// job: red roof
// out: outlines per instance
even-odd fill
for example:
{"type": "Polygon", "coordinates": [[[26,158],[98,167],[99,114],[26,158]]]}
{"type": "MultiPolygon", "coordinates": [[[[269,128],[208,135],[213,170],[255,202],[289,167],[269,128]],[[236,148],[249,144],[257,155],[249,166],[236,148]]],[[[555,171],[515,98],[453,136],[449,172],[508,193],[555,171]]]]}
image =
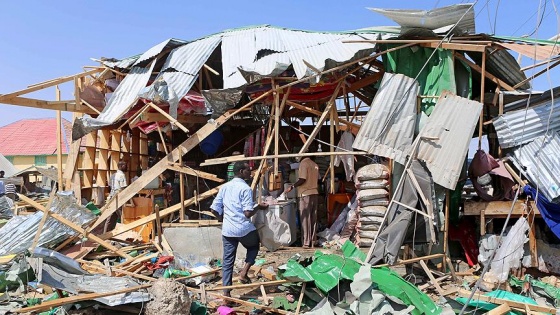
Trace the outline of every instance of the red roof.
{"type": "MultiPolygon", "coordinates": [[[[56,118],[45,118],[41,119],[23,119],[0,128],[0,154],[5,156],[26,155],[51,155],[56,154],[57,149],[56,118]]],[[[72,123],[63,118],[62,121],[63,128],[62,141],[62,153],[67,155],[71,141],[71,135],[72,123]]]]}

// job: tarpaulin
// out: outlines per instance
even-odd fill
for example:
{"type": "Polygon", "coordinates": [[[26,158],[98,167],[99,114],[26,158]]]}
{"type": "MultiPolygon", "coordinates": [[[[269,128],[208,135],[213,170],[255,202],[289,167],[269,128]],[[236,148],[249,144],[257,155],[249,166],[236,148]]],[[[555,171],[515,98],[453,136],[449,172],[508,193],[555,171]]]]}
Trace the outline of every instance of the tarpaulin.
{"type": "MultiPolygon", "coordinates": [[[[386,223],[381,226],[378,237],[376,241],[370,264],[374,265],[379,262],[384,261],[389,264],[393,264],[396,260],[399,251],[402,244],[406,242],[417,244],[428,242],[435,242],[435,227],[429,218],[394,202],[387,211],[386,223]]],[[[411,164],[410,169],[416,178],[420,186],[425,197],[432,200],[428,206],[424,204],[410,177],[406,175],[403,186],[399,191],[395,192],[394,199],[400,203],[419,210],[428,214],[434,210],[429,211],[427,207],[433,207],[434,202],[433,183],[430,175],[422,163],[415,159],[411,164]]]]}
{"type": "Polygon", "coordinates": [[[519,279],[511,275],[509,279],[509,283],[512,287],[514,286],[518,287],[525,288],[525,283],[530,283],[532,291],[540,295],[549,297],[554,303],[555,307],[558,307],[560,304],[560,289],[554,285],[549,284],[544,282],[533,279],[530,275],[526,274],[524,279],[519,279]]]}
{"type": "MultiPolygon", "coordinates": [[[[536,301],[528,297],[506,291],[501,290],[497,290],[484,294],[484,296],[492,297],[505,300],[514,301],[533,305],[537,305],[536,301]]],[[[473,298],[467,305],[488,311],[500,306],[489,302],[477,300],[473,298]]],[[[467,298],[459,297],[455,300],[465,305],[467,298]]],[[[519,313],[511,311],[504,314],[508,314],[514,315],[519,313]]]]}
{"type": "MultiPolygon", "coordinates": [[[[307,282],[313,281],[318,288],[325,292],[327,292],[336,287],[341,279],[354,280],[356,275],[363,266],[364,255],[351,243],[348,240],[343,247],[343,256],[335,255],[328,255],[317,252],[312,263],[305,268],[295,260],[289,260],[287,264],[280,269],[279,276],[282,278],[307,282]]],[[[442,311],[427,295],[422,292],[414,285],[408,282],[388,268],[371,268],[372,289],[380,291],[389,296],[396,297],[406,305],[414,305],[415,309],[410,312],[415,315],[426,314],[438,314],[442,311]]]]}
{"type": "MultiPolygon", "coordinates": [[[[420,85],[420,91],[421,95],[430,96],[438,96],[445,90],[457,93],[453,57],[453,50],[448,50],[438,49],[432,58],[428,59],[432,53],[434,48],[426,48],[416,46],[412,47],[406,47],[383,55],[383,62],[387,72],[403,74],[412,78],[416,78],[420,85]],[[420,74],[420,71],[426,62],[427,65],[420,74]]],[[[430,115],[438,98],[423,98],[421,110],[426,114],[430,115]]],[[[393,48],[399,45],[397,44],[387,45],[387,48],[393,48]]]]}
{"type": "Polygon", "coordinates": [[[524,186],[524,193],[531,196],[536,202],[537,207],[542,217],[546,223],[556,236],[560,238],[560,205],[552,203],[541,193],[538,194],[538,199],[536,198],[537,194],[537,190],[529,185],[524,186]]]}

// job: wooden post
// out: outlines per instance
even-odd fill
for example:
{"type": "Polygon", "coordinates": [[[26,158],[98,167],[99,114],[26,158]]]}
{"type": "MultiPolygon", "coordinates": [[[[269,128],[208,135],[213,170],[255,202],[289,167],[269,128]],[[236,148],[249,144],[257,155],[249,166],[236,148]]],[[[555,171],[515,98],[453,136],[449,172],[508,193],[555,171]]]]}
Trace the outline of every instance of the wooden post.
{"type": "Polygon", "coordinates": [[[449,218],[450,196],[450,191],[446,189],[445,202],[444,222],[443,241],[443,255],[444,255],[442,263],[442,268],[443,272],[445,270],[446,260],[448,253],[448,238],[449,222],[449,218]]]}
{"type": "MultiPolygon", "coordinates": [[[[184,203],[185,199],[184,188],[184,180],[185,174],[179,172],[180,180],[180,199],[181,205],[180,216],[180,220],[184,220],[185,218],[185,208],[184,203]]],[[[183,158],[182,160],[183,155],[181,154],[179,157],[179,162],[182,167],[183,167],[183,158]]]]}
{"type": "MultiPolygon", "coordinates": [[[[330,145],[329,150],[331,153],[334,152],[334,139],[335,135],[334,124],[334,111],[336,111],[336,98],[335,100],[335,105],[331,107],[330,118],[330,145]]],[[[330,193],[333,194],[335,193],[335,181],[334,162],[335,156],[331,155],[330,155],[329,159],[330,175],[330,193]]],[[[328,212],[331,209],[327,209],[328,212]]]]}
{"type": "MultiPolygon", "coordinates": [[[[61,190],[63,186],[64,180],[63,182],[62,163],[62,132],[63,132],[61,124],[62,124],[61,111],[57,109],[56,116],[57,126],[56,130],[57,136],[57,164],[58,184],[61,190]]],[[[58,85],[56,87],[56,100],[59,101],[61,100],[61,94],[58,85]]]]}
{"type": "MultiPolygon", "coordinates": [[[[277,155],[279,154],[279,139],[280,117],[280,100],[279,95],[280,91],[278,89],[278,85],[274,85],[274,80],[272,80],[272,86],[276,89],[273,93],[274,97],[274,105],[275,109],[274,120],[274,154],[277,155]]],[[[278,172],[278,158],[274,158],[274,177],[278,172]]]]}
{"type": "Polygon", "coordinates": [[[483,126],[484,112],[484,98],[485,94],[484,90],[485,86],[486,70],[486,51],[485,49],[482,53],[482,63],[481,80],[481,84],[480,101],[483,105],[482,112],[481,110],[479,121],[479,132],[478,147],[479,151],[481,149],[482,141],[483,126]]]}
{"type": "Polygon", "coordinates": [[[168,155],[169,153],[167,147],[167,143],[166,145],[165,139],[162,133],[161,129],[159,125],[160,124],[156,122],[157,128],[162,144],[162,145],[164,149],[165,154],[168,155]]]}

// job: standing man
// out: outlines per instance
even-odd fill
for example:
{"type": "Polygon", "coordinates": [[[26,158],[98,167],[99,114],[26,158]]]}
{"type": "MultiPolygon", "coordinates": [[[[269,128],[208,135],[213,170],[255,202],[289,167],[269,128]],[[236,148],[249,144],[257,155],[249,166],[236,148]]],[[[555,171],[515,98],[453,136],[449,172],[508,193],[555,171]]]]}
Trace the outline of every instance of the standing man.
{"type": "Polygon", "coordinates": [[[297,187],[297,196],[299,199],[299,208],[301,225],[302,247],[307,248],[314,247],[316,241],[317,225],[317,212],[319,197],[318,188],[319,170],[318,166],[309,156],[300,161],[298,173],[299,179],[285,191],[288,193],[297,187]]]}
{"type": "MultiPolygon", "coordinates": [[[[227,180],[228,182],[232,180],[235,176],[235,174],[233,170],[235,163],[236,162],[230,162],[232,163],[228,164],[227,173],[227,180]]],[[[242,154],[238,151],[234,151],[232,154],[232,156],[240,155],[242,154]]]]}
{"type": "MultiPolygon", "coordinates": [[[[5,195],[6,194],[5,185],[3,181],[1,179],[0,182],[0,197],[5,195]]],[[[4,178],[4,175],[6,173],[2,170],[0,170],[0,178],[4,178]]]]}
{"type": "Polygon", "coordinates": [[[111,176],[109,184],[111,188],[111,191],[109,195],[108,199],[111,199],[127,186],[126,176],[124,172],[127,170],[127,164],[125,161],[121,160],[118,163],[118,170],[111,176]]]}
{"type": "MultiPolygon", "coordinates": [[[[223,252],[223,273],[222,277],[224,286],[232,286],[233,270],[238,244],[240,243],[247,249],[247,253],[244,266],[239,275],[240,281],[248,284],[250,280],[247,274],[250,268],[254,264],[259,248],[259,237],[255,227],[250,219],[255,214],[257,209],[265,209],[269,206],[265,203],[254,206],[252,190],[245,180],[251,177],[251,170],[248,163],[243,161],[235,162],[233,169],[234,178],[222,186],[219,191],[211,206],[212,211],[223,221],[222,230],[223,252]]],[[[224,290],[224,295],[231,296],[231,290],[224,290]]]]}
{"type": "MultiPolygon", "coordinates": [[[[118,169],[110,178],[109,184],[111,189],[108,199],[109,200],[117,196],[120,191],[124,189],[127,185],[126,175],[124,173],[127,169],[127,164],[124,160],[120,160],[117,165],[118,169]]],[[[118,208],[116,212],[111,215],[105,222],[103,233],[111,230],[115,227],[117,222],[122,216],[122,208],[118,208]]]]}

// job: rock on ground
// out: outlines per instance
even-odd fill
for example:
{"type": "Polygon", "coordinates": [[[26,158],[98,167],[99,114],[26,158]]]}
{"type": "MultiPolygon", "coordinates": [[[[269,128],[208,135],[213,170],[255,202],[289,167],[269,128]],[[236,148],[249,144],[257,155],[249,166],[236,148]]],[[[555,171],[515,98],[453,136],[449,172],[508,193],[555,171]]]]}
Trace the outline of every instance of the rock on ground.
{"type": "Polygon", "coordinates": [[[189,314],[190,310],[191,300],[185,285],[171,279],[160,278],[153,283],[152,287],[148,289],[149,293],[154,297],[148,304],[147,302],[145,314],[147,315],[166,314],[189,314]]]}

